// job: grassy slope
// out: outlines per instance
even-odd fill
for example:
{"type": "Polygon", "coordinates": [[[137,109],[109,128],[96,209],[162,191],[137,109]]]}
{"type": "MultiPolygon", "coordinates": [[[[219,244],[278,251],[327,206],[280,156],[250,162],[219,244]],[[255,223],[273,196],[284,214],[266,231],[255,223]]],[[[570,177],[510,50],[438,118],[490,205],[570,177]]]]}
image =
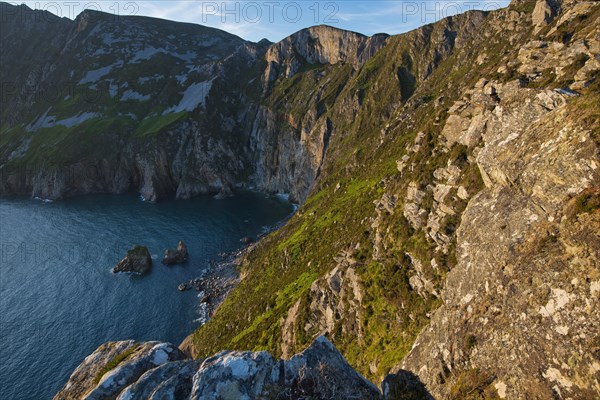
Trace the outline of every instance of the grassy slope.
{"type": "MultiPolygon", "coordinates": [[[[335,266],[333,256],[350,245],[360,244],[359,258],[364,263],[360,271],[365,293],[363,316],[364,341],[334,333],[333,339],[352,365],[365,375],[375,378],[367,366],[374,361],[378,368],[378,376],[384,374],[406,354],[420,329],[427,323],[426,313],[440,305],[435,298],[423,299],[410,289],[404,253],[409,252],[429,261],[434,246],[421,231],[413,231],[399,212],[384,222],[395,237],[383,260],[372,261],[372,232],[367,218],[374,215],[373,201],[379,199],[386,190],[395,192],[413,180],[425,185],[432,181],[432,173],[450,160],[466,164],[467,148],[454,147],[449,153],[431,153],[438,147],[441,124],[435,123],[437,116],[443,121],[445,112],[464,87],[475,84],[481,72],[473,68],[476,52],[454,54],[444,61],[423,85],[416,86],[415,79],[420,73],[413,59],[426,49],[414,48],[412,36],[396,37],[357,73],[352,74],[343,66],[325,67],[307,71],[281,83],[268,105],[286,107],[285,112],[300,116],[306,109],[307,98],[300,95],[314,84],[314,74],[326,69],[329,83],[324,110],[335,126],[324,170],[311,195],[288,225],[265,240],[248,257],[241,271],[245,278],[208,324],[194,334],[194,343],[199,355],[209,355],[224,348],[266,350],[280,355],[281,321],[295,302],[306,295],[311,284],[335,266]],[[413,141],[418,131],[426,132],[426,145],[410,159],[418,166],[401,180],[395,164],[406,152],[405,146],[413,141]],[[357,116],[344,105],[356,95],[363,104],[357,116]],[[444,95],[442,106],[436,109],[432,100],[444,95]],[[389,124],[389,132],[380,143],[380,131],[389,124]],[[342,92],[338,95],[338,82],[346,82],[342,92]],[[278,98],[287,100],[286,106],[278,98]]],[[[468,166],[463,183],[471,192],[477,192],[482,185],[477,168],[468,166]]],[[[454,261],[451,255],[438,260],[442,271],[451,268],[454,261]]],[[[300,351],[313,337],[299,337],[297,347],[300,351]]],[[[457,221],[448,221],[447,228],[451,230],[457,221]]],[[[491,66],[499,60],[492,57],[487,63],[491,66]]]]}

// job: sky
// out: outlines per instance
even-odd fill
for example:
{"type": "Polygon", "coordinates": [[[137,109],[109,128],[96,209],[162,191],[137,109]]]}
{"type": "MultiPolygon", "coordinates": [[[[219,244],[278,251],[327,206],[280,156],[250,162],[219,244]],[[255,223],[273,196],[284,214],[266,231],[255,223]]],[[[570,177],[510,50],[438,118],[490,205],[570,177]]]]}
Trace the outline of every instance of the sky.
{"type": "Polygon", "coordinates": [[[31,8],[47,10],[57,15],[73,19],[84,9],[88,8],[121,15],[149,16],[177,21],[195,23],[221,29],[239,36],[247,40],[258,41],[264,38],[276,42],[303,28],[315,25],[324,24],[369,35],[380,33],[396,34],[406,32],[445,17],[473,9],[490,10],[508,6],[510,0],[439,1],[431,0],[401,0],[367,1],[350,0],[332,1],[303,0],[291,1],[265,0],[224,1],[184,0],[148,0],[132,1],[104,0],[84,1],[69,0],[63,1],[49,1],[37,0],[13,2],[9,0],[13,4],[26,4],[31,8]]]}

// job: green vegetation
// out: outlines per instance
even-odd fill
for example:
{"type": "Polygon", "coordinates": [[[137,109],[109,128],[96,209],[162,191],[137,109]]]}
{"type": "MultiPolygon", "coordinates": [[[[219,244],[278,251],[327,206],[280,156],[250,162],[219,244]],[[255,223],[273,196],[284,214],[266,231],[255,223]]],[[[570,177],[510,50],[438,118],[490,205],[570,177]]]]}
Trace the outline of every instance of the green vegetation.
{"type": "Polygon", "coordinates": [[[112,118],[96,118],[90,119],[70,128],[60,125],[49,128],[38,129],[33,136],[22,127],[18,127],[8,130],[8,139],[5,139],[3,132],[2,149],[14,136],[31,137],[27,152],[22,157],[11,161],[15,165],[27,165],[28,167],[46,165],[52,165],[59,167],[80,161],[84,157],[93,154],[99,159],[112,156],[117,151],[119,140],[123,133],[131,129],[132,120],[124,117],[116,117],[112,118]]]}
{"type": "Polygon", "coordinates": [[[15,143],[19,143],[21,140],[29,138],[31,135],[27,133],[24,126],[22,124],[9,128],[2,129],[0,132],[0,152],[4,153],[5,152],[10,150],[14,150],[15,143]]]}
{"type": "Polygon", "coordinates": [[[492,384],[495,378],[492,376],[478,369],[470,369],[459,374],[456,382],[451,389],[449,396],[449,400],[488,400],[499,399],[499,397],[496,390],[492,384]]]}
{"type": "Polygon", "coordinates": [[[352,67],[348,65],[335,65],[331,66],[314,65],[302,68],[300,72],[290,78],[280,78],[270,95],[262,102],[273,110],[289,114],[297,121],[304,117],[310,108],[315,107],[321,113],[327,112],[333,105],[338,96],[344,87],[352,72],[352,67]]]}
{"type": "Polygon", "coordinates": [[[169,113],[165,115],[160,114],[146,117],[136,128],[134,135],[140,137],[144,137],[157,134],[162,132],[162,131],[176,122],[185,119],[189,114],[185,111],[175,113],[169,113]]]}
{"type": "Polygon", "coordinates": [[[114,369],[136,352],[139,348],[139,345],[136,345],[115,356],[111,361],[107,363],[105,367],[100,370],[96,375],[95,380],[94,378],[94,383],[97,384],[101,381],[102,377],[114,369]]]}
{"type": "Polygon", "coordinates": [[[574,112],[578,117],[579,122],[582,126],[591,131],[591,137],[599,147],[600,145],[600,111],[598,108],[598,104],[600,104],[600,72],[596,74],[595,81],[584,91],[584,95],[575,99],[568,104],[569,110],[570,112],[574,112]]]}
{"type": "Polygon", "coordinates": [[[514,2],[510,6],[511,9],[517,12],[521,13],[525,13],[529,14],[533,13],[536,4],[536,0],[519,0],[521,1],[514,2]]]}
{"type": "Polygon", "coordinates": [[[574,213],[579,214],[597,212],[600,210],[600,190],[590,190],[583,193],[576,198],[574,204],[574,213]]]}
{"type": "Polygon", "coordinates": [[[144,256],[149,255],[148,247],[136,245],[131,249],[126,252],[130,256],[144,256]]]}
{"type": "Polygon", "coordinates": [[[471,334],[472,335],[468,335],[465,339],[465,346],[467,350],[469,350],[473,348],[477,344],[477,340],[475,336],[471,334]]]}

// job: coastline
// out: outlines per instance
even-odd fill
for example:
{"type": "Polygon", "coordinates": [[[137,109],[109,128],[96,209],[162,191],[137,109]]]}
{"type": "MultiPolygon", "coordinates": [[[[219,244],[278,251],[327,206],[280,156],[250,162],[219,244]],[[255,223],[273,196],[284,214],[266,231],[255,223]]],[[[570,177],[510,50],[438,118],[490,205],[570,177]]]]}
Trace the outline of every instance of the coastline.
{"type": "MultiPolygon", "coordinates": [[[[247,249],[239,240],[246,235],[259,236],[292,213],[292,207],[265,193],[239,191],[236,199],[214,200],[208,196],[180,201],[173,199],[155,205],[141,202],[135,194],[119,195],[104,194],[75,197],[50,203],[27,196],[2,196],[3,244],[6,258],[3,262],[3,277],[8,288],[17,287],[24,280],[38,283],[37,291],[43,293],[53,307],[40,309],[39,315],[27,314],[34,306],[17,308],[30,318],[19,319],[13,310],[3,314],[15,333],[7,335],[7,353],[15,354],[19,347],[19,337],[28,337],[31,352],[9,362],[12,371],[3,371],[3,379],[14,382],[5,389],[9,398],[15,398],[28,379],[29,354],[44,353],[44,359],[62,359],[61,364],[30,389],[35,398],[43,398],[44,386],[56,393],[87,354],[102,343],[122,339],[151,340],[155,338],[177,345],[198,328],[199,292],[181,294],[176,290],[179,283],[201,275],[208,270],[204,278],[214,276],[211,306],[206,313],[211,315],[238,278],[235,265],[231,263],[247,249]],[[154,258],[155,267],[146,277],[120,275],[116,278],[110,271],[129,246],[138,243],[148,246],[154,258]],[[158,266],[162,250],[182,239],[191,242],[193,257],[187,266],[169,267],[158,266]],[[62,303],[77,315],[56,315],[62,303]],[[65,337],[75,337],[68,352],[64,349],[65,337]],[[34,222],[40,225],[38,229],[28,230],[34,222]],[[102,319],[112,321],[102,325],[102,319]],[[61,290],[52,290],[60,285],[61,290]]],[[[14,291],[14,295],[6,294],[7,302],[19,296],[25,305],[36,304],[35,296],[21,295],[14,291]]]]}
{"type": "Polygon", "coordinates": [[[258,236],[255,242],[244,246],[238,250],[228,254],[223,254],[223,261],[219,262],[212,262],[210,267],[202,276],[198,277],[202,282],[203,288],[198,293],[199,300],[198,305],[202,310],[202,313],[196,321],[201,320],[201,325],[192,332],[179,344],[178,348],[190,358],[195,359],[197,355],[194,350],[193,341],[194,333],[204,325],[212,318],[229,295],[238,285],[242,278],[239,269],[247,255],[251,253],[262,241],[266,237],[272,233],[284,227],[297,211],[300,205],[291,203],[293,211],[285,218],[269,227],[266,231],[258,236]]]}

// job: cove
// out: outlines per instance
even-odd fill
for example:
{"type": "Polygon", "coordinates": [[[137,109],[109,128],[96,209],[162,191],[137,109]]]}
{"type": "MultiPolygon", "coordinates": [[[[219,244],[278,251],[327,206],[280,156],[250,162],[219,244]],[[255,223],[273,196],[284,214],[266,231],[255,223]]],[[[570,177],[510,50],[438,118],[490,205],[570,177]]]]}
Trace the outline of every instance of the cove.
{"type": "Polygon", "coordinates": [[[235,251],[241,247],[240,238],[261,234],[293,212],[293,206],[280,198],[252,192],[242,192],[231,198],[220,200],[204,197],[187,200],[167,200],[157,204],[142,203],[136,195],[92,195],[52,203],[20,198],[4,198],[0,200],[0,355],[0,399],[50,399],[62,386],[82,359],[104,342],[124,339],[169,341],[177,345],[200,324],[196,321],[199,302],[195,291],[182,293],[177,290],[178,284],[199,276],[220,253],[235,251]],[[136,244],[148,246],[153,258],[152,272],[147,276],[113,275],[111,269],[125,254],[126,250],[136,244]],[[176,246],[180,239],[187,243],[190,255],[188,264],[167,267],[160,264],[165,248],[176,246]]]}

